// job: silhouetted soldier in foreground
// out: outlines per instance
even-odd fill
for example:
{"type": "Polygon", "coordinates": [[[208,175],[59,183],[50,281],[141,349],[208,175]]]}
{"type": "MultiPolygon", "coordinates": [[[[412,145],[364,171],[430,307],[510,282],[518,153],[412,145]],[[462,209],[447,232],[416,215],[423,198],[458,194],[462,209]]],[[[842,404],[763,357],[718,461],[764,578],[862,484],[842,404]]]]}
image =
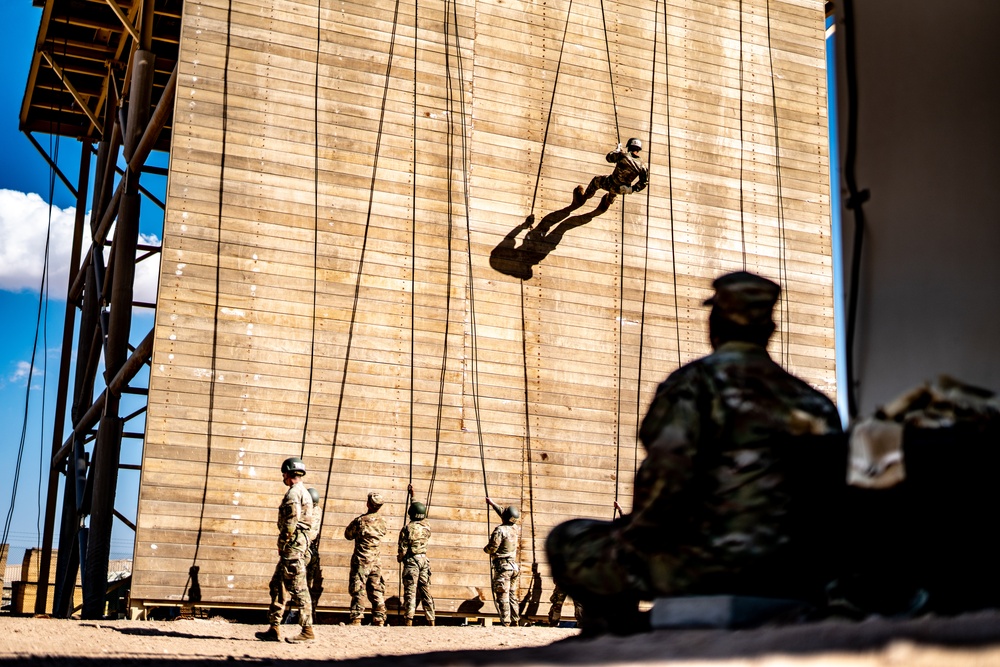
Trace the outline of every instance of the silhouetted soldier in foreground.
{"type": "Polygon", "coordinates": [[[778,284],[745,271],[721,276],[715,282],[708,327],[714,353],[679,368],[660,385],[639,431],[648,456],[635,476],[632,512],[612,522],[579,519],[560,524],[549,534],[546,547],[555,582],[583,606],[582,629],[587,633],[611,632],[628,633],[641,628],[644,621],[637,611],[638,602],[662,596],[717,594],[784,596],[790,593],[782,589],[793,577],[788,565],[809,568],[791,557],[787,520],[790,500],[781,451],[788,445],[809,447],[808,437],[840,433],[840,418],[831,400],[771,361],[765,347],[775,328],[771,315],[780,291],[778,284]]]}

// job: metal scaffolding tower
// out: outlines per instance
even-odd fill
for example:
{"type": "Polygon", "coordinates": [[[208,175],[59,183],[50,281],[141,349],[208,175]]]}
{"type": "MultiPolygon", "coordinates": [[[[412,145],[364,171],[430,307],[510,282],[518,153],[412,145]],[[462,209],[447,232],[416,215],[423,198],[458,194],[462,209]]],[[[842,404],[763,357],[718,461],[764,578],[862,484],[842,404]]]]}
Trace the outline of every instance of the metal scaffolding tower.
{"type": "Polygon", "coordinates": [[[155,304],[134,302],[133,287],[136,264],[159,250],[138,243],[142,195],[162,209],[164,204],[139,183],[144,172],[165,175],[165,170],[145,165],[152,150],[168,151],[177,72],[176,66],[183,0],[33,0],[43,11],[20,116],[20,128],[76,198],[76,214],[55,412],[36,613],[46,613],[53,538],[61,473],[64,487],[53,608],[57,617],[73,614],[73,596],[78,570],[82,575],[84,619],[104,616],[112,524],[116,517],[134,530],[134,526],[114,507],[120,467],[120,456],[123,435],[142,438],[142,434],[125,432],[125,424],[143,414],[145,407],[121,416],[123,394],[146,395],[147,389],[130,385],[151,355],[152,332],[137,345],[131,345],[133,307],[155,308],[155,304]],[[32,135],[37,133],[74,138],[83,143],[76,187],[32,135]],[[90,229],[85,229],[85,211],[92,191],[90,229]],[[94,398],[99,371],[106,389],[94,398]],[[90,176],[92,152],[97,157],[92,189],[90,176]],[[65,431],[67,405],[70,409],[70,428],[65,431]],[[71,402],[69,391],[71,372],[74,379],[71,402]],[[84,255],[85,233],[90,239],[84,255]],[[70,369],[75,346],[75,369],[70,369]]]}

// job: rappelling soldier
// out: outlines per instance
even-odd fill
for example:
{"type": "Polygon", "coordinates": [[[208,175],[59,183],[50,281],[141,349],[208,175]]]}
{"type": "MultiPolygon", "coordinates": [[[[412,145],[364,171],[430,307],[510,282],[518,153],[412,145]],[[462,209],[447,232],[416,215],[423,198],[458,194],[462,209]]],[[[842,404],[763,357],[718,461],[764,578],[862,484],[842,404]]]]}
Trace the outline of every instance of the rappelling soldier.
{"type": "MultiPolygon", "coordinates": [[[[418,600],[422,606],[428,626],[435,626],[434,600],[430,592],[431,578],[431,566],[426,554],[427,545],[431,535],[431,530],[427,522],[427,510],[425,504],[415,501],[408,508],[409,523],[403,526],[399,534],[398,544],[397,561],[402,563],[402,578],[404,595],[405,625],[412,626],[418,600]]],[[[412,498],[412,486],[407,489],[412,498]]]]}
{"type": "Polygon", "coordinates": [[[313,613],[315,616],[315,609],[323,590],[323,583],[321,563],[319,548],[319,536],[322,525],[322,511],[319,492],[314,488],[309,488],[308,492],[313,502],[312,526],[309,532],[309,559],[307,567],[307,583],[313,607],[313,613]]]}
{"type": "Polygon", "coordinates": [[[639,153],[642,149],[642,144],[639,138],[629,138],[624,152],[620,143],[606,157],[607,162],[615,164],[615,168],[609,176],[594,176],[585,190],[582,185],[576,187],[573,194],[573,208],[581,206],[600,189],[607,190],[597,209],[602,212],[607,210],[619,194],[625,195],[641,191],[645,188],[648,182],[648,170],[639,157],[639,153]]]}
{"type": "Polygon", "coordinates": [[[484,551],[491,555],[491,579],[495,603],[502,625],[506,627],[512,625],[517,626],[519,621],[519,610],[517,596],[517,589],[519,570],[517,553],[520,537],[520,530],[517,524],[520,518],[520,512],[516,506],[501,507],[487,496],[486,502],[500,517],[503,523],[494,529],[484,551]]]}
{"type": "Polygon", "coordinates": [[[372,624],[376,626],[384,626],[386,618],[386,610],[384,598],[385,586],[381,571],[380,542],[387,532],[386,522],[377,514],[383,503],[381,495],[375,491],[367,495],[367,512],[353,520],[345,529],[345,538],[356,542],[351,560],[349,587],[351,602],[350,616],[352,625],[360,625],[364,612],[362,596],[365,591],[372,607],[372,624]]]}
{"type": "Polygon", "coordinates": [[[312,604],[306,577],[307,563],[312,525],[313,501],[302,482],[306,469],[302,459],[293,457],[285,460],[281,465],[282,481],[288,488],[279,507],[277,524],[279,532],[277,543],[279,560],[269,585],[271,600],[268,616],[270,626],[267,631],[256,633],[257,638],[266,641],[281,641],[279,626],[285,608],[284,593],[288,592],[291,606],[298,608],[301,630],[299,635],[286,639],[290,642],[311,641],[314,637],[312,622],[312,604]]]}

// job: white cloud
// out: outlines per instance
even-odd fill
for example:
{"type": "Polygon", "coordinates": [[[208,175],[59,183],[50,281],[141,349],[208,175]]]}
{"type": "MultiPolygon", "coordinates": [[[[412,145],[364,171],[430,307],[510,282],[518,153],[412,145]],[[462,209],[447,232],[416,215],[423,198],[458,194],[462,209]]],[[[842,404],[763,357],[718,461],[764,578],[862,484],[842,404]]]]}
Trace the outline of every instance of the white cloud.
{"type": "MultiPolygon", "coordinates": [[[[37,194],[0,189],[0,290],[13,291],[33,290],[37,292],[40,286],[43,268],[46,233],[49,223],[49,205],[37,194]]],[[[53,205],[51,212],[51,226],[49,254],[49,294],[52,299],[65,300],[75,215],[75,208],[61,209],[53,205]]],[[[134,292],[135,301],[155,302],[159,270],[158,253],[137,265],[134,292]]],[[[160,241],[154,236],[140,235],[140,244],[159,245],[160,241]]],[[[84,254],[89,246],[85,238],[84,254]]]]}
{"type": "MultiPolygon", "coordinates": [[[[17,361],[14,371],[8,378],[8,382],[15,384],[24,384],[27,382],[29,371],[32,370],[29,361],[17,361]]],[[[33,369],[33,378],[41,377],[44,374],[41,368],[37,367],[33,369]]]]}
{"type": "MultiPolygon", "coordinates": [[[[160,256],[158,252],[136,264],[133,285],[133,301],[149,303],[155,303],[157,294],[160,262],[160,256]]],[[[138,242],[140,245],[161,246],[161,241],[154,235],[148,235],[140,233],[138,242]]],[[[110,259],[111,247],[105,247],[104,252],[106,266],[110,259]]],[[[133,314],[151,313],[152,311],[141,310],[137,309],[133,314]]],[[[108,238],[112,238],[116,227],[112,225],[108,238]]],[[[137,258],[143,257],[147,253],[141,250],[137,252],[137,258]]]]}
{"type": "MultiPolygon", "coordinates": [[[[156,303],[160,264],[160,254],[156,253],[137,264],[134,282],[134,301],[156,303]]],[[[161,246],[161,240],[154,235],[140,234],[139,245],[161,246]]],[[[137,257],[141,257],[144,253],[140,251],[137,257]]]]}
{"type": "MultiPolygon", "coordinates": [[[[39,290],[43,269],[46,234],[49,217],[49,207],[38,194],[0,189],[0,289],[10,291],[39,290]]],[[[75,213],[75,208],[61,209],[53,205],[51,215],[49,294],[58,299],[65,297],[75,213]]]]}

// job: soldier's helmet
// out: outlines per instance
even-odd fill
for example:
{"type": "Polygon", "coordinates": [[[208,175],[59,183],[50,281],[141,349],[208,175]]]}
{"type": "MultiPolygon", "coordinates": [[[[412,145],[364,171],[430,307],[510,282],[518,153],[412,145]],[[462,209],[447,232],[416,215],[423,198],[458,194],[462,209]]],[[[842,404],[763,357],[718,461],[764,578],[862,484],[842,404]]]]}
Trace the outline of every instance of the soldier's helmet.
{"type": "Polygon", "coordinates": [[[714,313],[740,326],[756,327],[770,325],[772,321],[772,312],[780,294],[780,286],[767,278],[743,271],[722,275],[712,283],[716,293],[704,302],[704,305],[712,305],[714,313]]]}
{"type": "Polygon", "coordinates": [[[370,492],[367,497],[367,505],[373,509],[379,509],[383,504],[383,500],[381,494],[377,492],[370,492]]]}
{"type": "Polygon", "coordinates": [[[414,501],[410,506],[408,510],[409,518],[414,521],[417,521],[425,519],[427,515],[427,511],[426,507],[422,502],[414,501]]]}
{"type": "Polygon", "coordinates": [[[318,491],[314,488],[310,488],[307,490],[311,498],[314,505],[317,505],[320,501],[320,496],[318,491]]]}
{"type": "Polygon", "coordinates": [[[502,511],[501,517],[504,523],[509,524],[513,523],[520,518],[520,513],[518,508],[512,505],[507,507],[502,511]]]}
{"type": "Polygon", "coordinates": [[[640,139],[634,137],[629,139],[626,145],[626,150],[630,152],[633,151],[642,151],[642,144],[640,139]]]}
{"type": "Polygon", "coordinates": [[[281,464],[281,472],[297,476],[304,476],[306,473],[306,468],[303,461],[297,457],[289,457],[281,464]]]}

